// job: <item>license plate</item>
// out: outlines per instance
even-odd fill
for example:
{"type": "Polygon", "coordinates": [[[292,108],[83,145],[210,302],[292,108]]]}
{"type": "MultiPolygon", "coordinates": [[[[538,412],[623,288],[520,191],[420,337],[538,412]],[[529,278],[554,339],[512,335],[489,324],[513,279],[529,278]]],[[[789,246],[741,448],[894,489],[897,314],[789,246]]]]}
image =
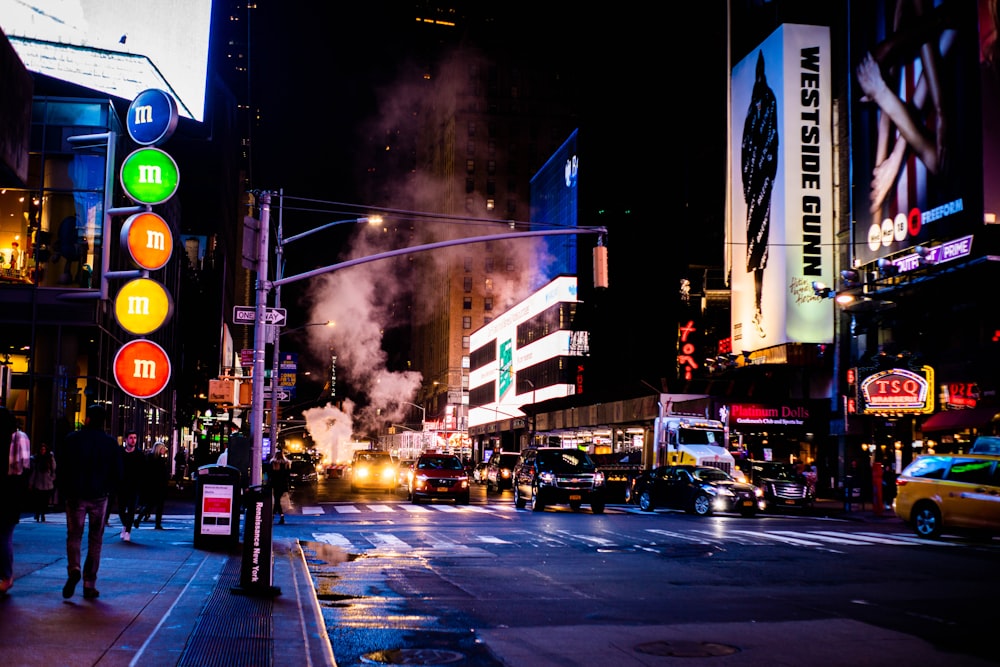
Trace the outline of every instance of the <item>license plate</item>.
{"type": "Polygon", "coordinates": [[[577,494],[578,495],[570,495],[569,498],[570,501],[577,501],[582,500],[582,496],[577,494]]]}
{"type": "Polygon", "coordinates": [[[449,487],[437,487],[437,491],[440,493],[445,493],[449,491],[449,487]]]}
{"type": "Polygon", "coordinates": [[[741,505],[745,507],[752,507],[754,503],[750,500],[743,500],[742,502],[741,500],[741,505]]]}
{"type": "Polygon", "coordinates": [[[782,503],[788,505],[794,505],[795,503],[795,501],[785,499],[787,500],[782,500],[782,503]]]}

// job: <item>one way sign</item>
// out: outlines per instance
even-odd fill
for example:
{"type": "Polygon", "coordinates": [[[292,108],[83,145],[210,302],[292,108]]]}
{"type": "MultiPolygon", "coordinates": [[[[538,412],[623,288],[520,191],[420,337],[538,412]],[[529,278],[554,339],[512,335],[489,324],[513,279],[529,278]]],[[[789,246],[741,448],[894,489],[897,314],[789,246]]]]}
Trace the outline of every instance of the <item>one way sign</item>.
{"type": "MultiPolygon", "coordinates": [[[[234,324],[252,324],[256,322],[256,307],[234,306],[233,317],[234,324]]],[[[277,326],[284,326],[286,323],[287,314],[285,309],[281,308],[266,308],[265,315],[265,324],[277,326]]]]}

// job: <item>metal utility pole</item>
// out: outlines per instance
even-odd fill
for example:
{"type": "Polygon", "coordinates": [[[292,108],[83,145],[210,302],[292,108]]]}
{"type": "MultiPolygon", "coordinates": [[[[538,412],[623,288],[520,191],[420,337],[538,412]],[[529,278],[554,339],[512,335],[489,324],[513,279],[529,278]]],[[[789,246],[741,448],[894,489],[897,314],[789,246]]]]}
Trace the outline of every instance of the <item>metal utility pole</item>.
{"type": "MultiPolygon", "coordinates": [[[[273,338],[273,349],[271,391],[272,398],[271,405],[270,438],[272,452],[277,446],[279,399],[280,331],[278,326],[271,327],[273,338]]],[[[284,275],[283,242],[283,190],[279,190],[279,206],[276,242],[276,277],[280,279],[284,275]]],[[[275,308],[281,308],[281,285],[275,287],[275,308]]]]}
{"type": "Polygon", "coordinates": [[[263,424],[265,358],[266,348],[266,332],[268,328],[266,321],[266,315],[268,292],[271,286],[268,280],[269,228],[271,192],[262,192],[260,196],[260,216],[258,237],[255,322],[254,331],[254,359],[252,376],[251,427],[252,438],[250,480],[251,486],[259,486],[262,482],[263,424]]]}

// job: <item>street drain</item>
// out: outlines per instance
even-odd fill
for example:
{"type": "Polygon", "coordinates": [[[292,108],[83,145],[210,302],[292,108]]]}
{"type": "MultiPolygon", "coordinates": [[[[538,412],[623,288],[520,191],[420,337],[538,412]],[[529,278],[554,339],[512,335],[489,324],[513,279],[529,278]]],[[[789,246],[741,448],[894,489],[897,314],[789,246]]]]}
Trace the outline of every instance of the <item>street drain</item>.
{"type": "Polygon", "coordinates": [[[423,665],[427,666],[456,664],[465,661],[465,655],[456,651],[428,648],[412,648],[410,649],[394,649],[375,651],[361,656],[362,663],[380,665],[423,665]]]}
{"type": "Polygon", "coordinates": [[[635,650],[641,653],[658,656],[669,657],[713,657],[730,655],[740,652],[737,647],[722,644],[707,642],[675,641],[656,641],[635,646],[635,650]]]}

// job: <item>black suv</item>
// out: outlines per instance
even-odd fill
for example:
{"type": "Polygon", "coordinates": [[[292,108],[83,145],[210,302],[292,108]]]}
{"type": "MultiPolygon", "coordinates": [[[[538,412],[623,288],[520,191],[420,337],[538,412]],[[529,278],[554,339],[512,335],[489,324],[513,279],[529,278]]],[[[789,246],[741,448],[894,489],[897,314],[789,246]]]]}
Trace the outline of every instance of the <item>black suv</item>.
{"type": "Polygon", "coordinates": [[[574,510],[579,510],[583,504],[589,504],[593,513],[599,514],[604,512],[606,502],[604,476],[587,453],[581,450],[570,448],[540,447],[523,450],[512,474],[512,481],[516,508],[524,508],[529,501],[533,511],[543,511],[548,504],[567,504],[574,510]]]}
{"type": "Polygon", "coordinates": [[[761,509],[775,511],[785,508],[804,509],[812,506],[814,499],[809,487],[802,475],[798,474],[792,464],[780,461],[745,460],[737,465],[744,473],[750,483],[760,488],[763,493],[761,500],[761,509]]]}

